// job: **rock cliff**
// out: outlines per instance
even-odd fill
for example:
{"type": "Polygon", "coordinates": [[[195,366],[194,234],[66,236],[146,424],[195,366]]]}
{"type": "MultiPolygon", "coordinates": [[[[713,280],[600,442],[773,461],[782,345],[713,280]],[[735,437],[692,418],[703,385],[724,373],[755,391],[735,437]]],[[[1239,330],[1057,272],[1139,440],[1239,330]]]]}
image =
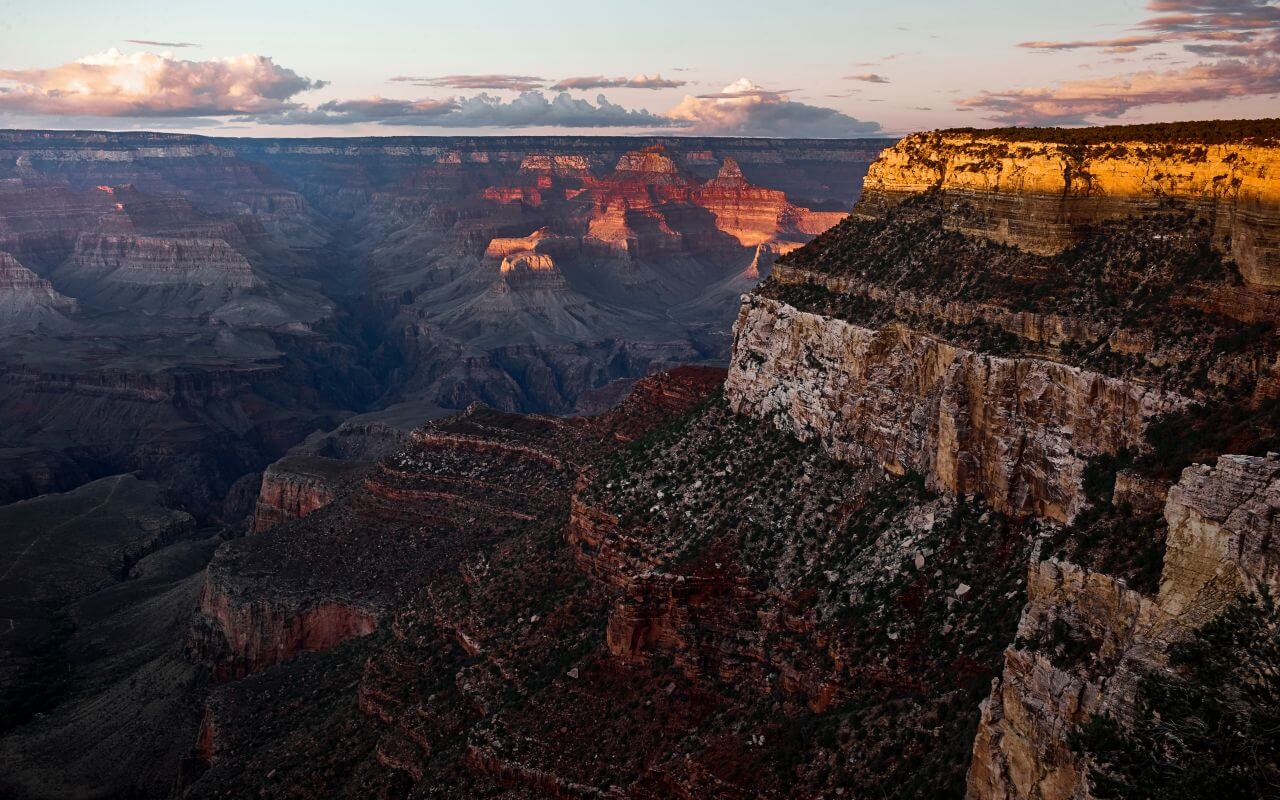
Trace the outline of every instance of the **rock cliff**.
{"type": "Polygon", "coordinates": [[[1182,200],[1212,221],[1216,240],[1229,244],[1229,251],[1250,286],[1280,288],[1280,184],[1275,177],[1280,159],[1273,144],[1247,139],[1229,142],[1199,141],[1192,135],[1181,141],[1144,140],[1142,132],[1118,130],[1114,139],[1086,144],[1047,140],[1019,140],[1016,133],[948,132],[918,134],[907,137],[885,153],[868,172],[859,214],[879,214],[902,198],[937,188],[956,200],[948,215],[951,226],[1040,253],[1056,253],[1073,243],[1083,230],[1104,220],[1149,214],[1168,199],[1182,200]]]}
{"type": "Polygon", "coordinates": [[[739,316],[726,395],[733,410],[770,421],[799,437],[819,439],[832,456],[855,463],[873,460],[897,475],[912,469],[926,475],[932,485],[955,494],[981,494],[998,509],[1017,515],[1032,514],[1066,522],[1084,503],[1078,486],[1086,461],[1093,456],[1139,446],[1147,420],[1180,407],[1177,396],[1043,359],[998,357],[955,346],[937,338],[898,326],[872,329],[804,312],[768,298],[748,297],[739,316]]]}
{"type": "Polygon", "coordinates": [[[7,331],[66,330],[71,323],[68,317],[76,312],[78,305],[76,301],[56,291],[49,281],[41,278],[25,267],[9,253],[0,252],[0,330],[7,331]]]}
{"type": "Polygon", "coordinates": [[[1028,600],[1014,645],[1005,652],[1003,672],[985,703],[968,780],[968,798],[1041,798],[1048,800],[1091,798],[1086,763],[1068,744],[1070,734],[1093,714],[1106,713],[1126,719],[1141,675],[1164,668],[1170,646],[1213,618],[1242,593],[1280,590],[1280,561],[1272,510],[1280,500],[1280,459],[1273,454],[1263,457],[1223,455],[1214,466],[1189,466],[1171,490],[1163,514],[1169,530],[1159,592],[1153,597],[1143,596],[1112,577],[1053,560],[1033,564],[1028,580],[1028,600]]]}
{"type": "Polygon", "coordinates": [[[371,463],[360,461],[344,461],[316,456],[292,455],[275,462],[264,471],[260,490],[253,515],[252,528],[256,533],[278,523],[304,517],[332,501],[344,482],[351,480],[371,463]]]}
{"type": "MultiPolygon", "coordinates": [[[[1012,517],[1048,521],[1026,579],[1027,605],[978,725],[966,793],[976,800],[1091,798],[1089,769],[1072,738],[1095,714],[1130,721],[1145,675],[1169,670],[1169,654],[1242,595],[1276,586],[1276,552],[1267,509],[1275,475],[1273,413],[1277,344],[1272,321],[1276,187],[1270,176],[1278,152],[1271,138],[1221,138],[1191,124],[1175,142],[1168,131],[1118,129],[1110,141],[1067,132],[945,132],[907,137],[873,165],[854,217],[780,260],[768,281],[742,302],[726,391],[729,407],[799,437],[854,465],[877,464],[894,475],[922,472],[927,486],[950,496],[978,496],[1012,517]]],[[[671,623],[641,602],[608,639],[617,650],[627,638],[671,648],[671,623]]],[[[601,540],[599,520],[581,513],[586,542],[601,540]]],[[[614,556],[607,571],[627,574],[626,560],[614,556]]]]}

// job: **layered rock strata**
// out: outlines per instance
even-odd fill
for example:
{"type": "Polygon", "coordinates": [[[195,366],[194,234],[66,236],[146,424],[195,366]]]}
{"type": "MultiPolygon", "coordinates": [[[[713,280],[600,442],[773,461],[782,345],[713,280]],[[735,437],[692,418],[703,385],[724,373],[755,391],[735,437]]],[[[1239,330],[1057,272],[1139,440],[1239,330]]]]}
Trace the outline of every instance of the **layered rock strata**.
{"type": "Polygon", "coordinates": [[[1181,142],[1144,141],[1137,132],[1131,140],[1121,130],[1115,141],[1082,145],[1050,141],[1018,140],[1016,131],[1006,135],[943,131],[909,136],[884,153],[868,172],[859,213],[878,214],[907,196],[939,189],[955,200],[949,220],[957,228],[1040,253],[1058,252],[1076,240],[1085,229],[1107,219],[1137,216],[1157,210],[1168,198],[1186,202],[1212,221],[1218,241],[1229,244],[1229,250],[1250,286],[1280,288],[1280,184],[1274,177],[1280,164],[1276,147],[1261,142],[1197,143],[1193,136],[1181,142]]]}
{"type": "Polygon", "coordinates": [[[997,357],[975,352],[899,326],[876,330],[808,313],[767,298],[747,297],[735,329],[735,348],[725,392],[732,409],[767,420],[802,438],[817,438],[834,457],[857,463],[871,458],[896,475],[913,469],[927,475],[932,484],[955,494],[982,494],[999,510],[1018,515],[1032,514],[1066,522],[1081,508],[1080,477],[1089,457],[1140,445],[1147,420],[1182,406],[1181,398],[1081,369],[1041,359],[997,357]]]}
{"type": "Polygon", "coordinates": [[[318,456],[292,455],[274,463],[264,471],[260,490],[253,515],[252,530],[259,532],[279,523],[304,517],[331,502],[343,485],[371,466],[371,462],[338,460],[318,456]]]}
{"type": "Polygon", "coordinates": [[[49,281],[39,277],[24,266],[9,253],[0,252],[0,331],[27,331],[41,329],[64,330],[70,326],[69,315],[73,315],[78,309],[77,302],[55,290],[49,281]]]}
{"type": "Polygon", "coordinates": [[[705,387],[709,380],[698,370],[686,370],[671,378],[647,378],[648,388],[614,414],[594,420],[564,421],[548,417],[520,417],[476,405],[461,415],[430,423],[412,433],[406,444],[353,484],[361,463],[293,454],[266,472],[255,523],[258,534],[225,544],[209,567],[200,605],[202,617],[191,636],[190,649],[222,678],[240,677],[288,660],[302,652],[327,649],[350,638],[368,635],[385,622],[399,600],[404,602],[479,543],[564,512],[577,461],[597,448],[616,446],[631,425],[650,425],[668,409],[687,406],[691,392],[664,388],[668,383],[705,387]]]}
{"type": "Polygon", "coordinates": [[[1198,465],[1187,468],[1171,490],[1163,513],[1169,532],[1159,593],[1147,598],[1109,576],[1053,560],[1033,564],[1028,577],[1028,602],[1018,629],[1017,643],[1005,652],[1003,675],[994,682],[991,697],[984,702],[966,796],[974,800],[1033,798],[1048,800],[1083,800],[1091,797],[1085,761],[1068,744],[1070,734],[1093,714],[1105,713],[1127,719],[1140,677],[1165,666],[1169,646],[1214,617],[1242,593],[1280,590],[1280,554],[1274,546],[1277,532],[1272,510],[1280,504],[1280,459],[1273,454],[1265,457],[1223,455],[1214,467],[1198,465]]]}

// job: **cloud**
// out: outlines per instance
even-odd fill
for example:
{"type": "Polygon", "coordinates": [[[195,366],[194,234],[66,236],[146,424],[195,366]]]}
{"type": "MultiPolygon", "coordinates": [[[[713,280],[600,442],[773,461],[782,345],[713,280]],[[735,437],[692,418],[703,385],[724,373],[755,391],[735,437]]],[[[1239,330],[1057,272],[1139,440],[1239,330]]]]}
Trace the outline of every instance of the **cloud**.
{"type": "Polygon", "coordinates": [[[528,91],[509,101],[483,93],[472,97],[412,101],[377,97],[364,100],[332,101],[324,103],[313,110],[303,109],[257,116],[257,121],[269,124],[331,124],[376,123],[386,125],[409,125],[460,128],[501,127],[566,127],[589,128],[620,127],[678,127],[688,124],[641,109],[632,110],[610,102],[602,95],[597,97],[596,104],[561,93],[549,99],[540,91],[528,91]]]}
{"type": "Polygon", "coordinates": [[[538,76],[503,74],[482,74],[480,75],[455,75],[432,77],[397,76],[390,78],[391,82],[403,82],[429,88],[480,89],[526,91],[545,87],[546,79],[538,76]]]}
{"type": "MultiPolygon", "coordinates": [[[[1151,105],[1177,104],[1280,93],[1280,7],[1275,0],[1148,0],[1147,9],[1154,15],[1136,24],[1132,35],[1098,40],[1023,42],[1020,47],[1051,52],[1096,48],[1111,53],[1127,53],[1177,42],[1188,53],[1208,59],[1196,64],[1094,79],[1065,81],[1055,86],[988,91],[960,101],[961,109],[986,111],[995,121],[1016,124],[1087,124],[1090,117],[1115,118],[1134,108],[1151,105]]],[[[1143,60],[1158,60],[1163,54],[1158,51],[1144,55],[1143,60]]]]}
{"type": "Polygon", "coordinates": [[[1103,40],[1051,41],[1030,41],[1019,43],[1017,47],[1043,51],[1064,51],[1082,49],[1101,48],[1111,52],[1129,52],[1141,46],[1164,43],[1167,39],[1162,36],[1143,36],[1122,37],[1103,40]]]}
{"type": "MultiPolygon", "coordinates": [[[[1135,35],[1096,40],[1022,42],[1019,46],[1024,48],[1057,51],[1098,48],[1114,52],[1128,52],[1141,47],[1166,44],[1174,41],[1195,42],[1213,41],[1242,43],[1254,41],[1258,36],[1276,32],[1280,27],[1280,6],[1273,0],[1149,0],[1146,9],[1156,14],[1134,25],[1135,35]]],[[[1197,53],[1205,47],[1201,44],[1188,44],[1184,48],[1197,53]]]]}
{"type": "Polygon", "coordinates": [[[115,49],[49,69],[0,70],[0,110],[39,114],[108,117],[173,117],[278,113],[301,107],[291,99],[300,93],[326,85],[323,81],[313,81],[274,63],[270,57],[247,55],[201,61],[178,60],[171,55],[142,52],[127,55],[115,49]]]}
{"type": "Polygon", "coordinates": [[[887,77],[874,73],[865,73],[845,76],[845,80],[850,80],[881,84],[886,84],[890,82],[887,77]]]}
{"type": "Polygon", "coordinates": [[[1055,124],[1072,125],[1087,124],[1090,116],[1115,118],[1136,107],[1160,104],[1175,104],[1268,94],[1280,92],[1280,59],[1254,59],[1249,61],[1232,60],[1201,64],[1165,72],[1150,71],[1115,77],[1065,82],[1051,88],[1026,88],[995,92],[987,92],[959,101],[960,107],[987,112],[993,120],[1008,124],[1055,124]]]}
{"type": "Polygon", "coordinates": [[[631,77],[578,76],[563,79],[549,86],[547,79],[538,76],[506,74],[483,74],[479,75],[453,75],[437,77],[397,76],[391,78],[391,82],[401,82],[428,88],[447,88],[467,90],[496,90],[527,91],[546,88],[556,92],[571,91],[582,91],[605,88],[655,89],[676,88],[685,85],[686,81],[665,79],[659,74],[651,76],[642,74],[631,77]]]}
{"type": "Polygon", "coordinates": [[[676,88],[686,85],[687,81],[663,79],[659,73],[653,76],[640,74],[630,78],[623,77],[613,78],[608,78],[601,76],[588,76],[572,77],[564,79],[551,86],[552,90],[562,91],[569,90],[587,90],[605,88],[657,89],[676,88]]]}
{"type": "Polygon", "coordinates": [[[779,100],[786,94],[796,91],[795,89],[779,90],[766,90],[755,86],[744,78],[718,92],[713,92],[697,95],[697,99],[724,100],[749,99],[753,98],[779,100]],[[734,88],[745,84],[744,88],[734,88]]]}
{"type": "Polygon", "coordinates": [[[297,124],[332,125],[371,122],[387,124],[407,124],[430,125],[456,111],[458,106],[454,100],[422,100],[414,101],[376,97],[367,99],[336,101],[328,101],[315,108],[299,108],[276,113],[254,115],[253,121],[269,124],[297,124]]]}
{"type": "Polygon", "coordinates": [[[833,138],[864,136],[881,130],[879,123],[859,120],[833,109],[788,100],[785,92],[765,90],[743,77],[720,92],[695,97],[686,95],[682,102],[668,112],[667,117],[688,124],[690,132],[706,135],[723,135],[833,138]]]}
{"type": "Polygon", "coordinates": [[[1168,33],[1196,33],[1250,30],[1261,31],[1274,30],[1280,23],[1280,7],[1272,0],[1149,0],[1148,9],[1163,15],[1144,20],[1138,26],[1168,33]]]}
{"type": "Polygon", "coordinates": [[[169,42],[139,39],[126,39],[125,42],[138,45],[171,48],[183,48],[200,47],[200,44],[189,42],[169,42]]]}

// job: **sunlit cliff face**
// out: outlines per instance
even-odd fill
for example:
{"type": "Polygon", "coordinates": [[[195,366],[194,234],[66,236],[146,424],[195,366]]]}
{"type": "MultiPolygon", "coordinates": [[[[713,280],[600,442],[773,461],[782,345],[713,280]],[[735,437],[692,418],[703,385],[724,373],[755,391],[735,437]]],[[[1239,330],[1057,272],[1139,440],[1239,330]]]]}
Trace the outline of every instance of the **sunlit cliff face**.
{"type": "Polygon", "coordinates": [[[524,271],[531,272],[553,272],[556,268],[553,260],[549,255],[531,252],[524,252],[511,255],[503,259],[500,268],[501,274],[507,274],[524,271]]]}

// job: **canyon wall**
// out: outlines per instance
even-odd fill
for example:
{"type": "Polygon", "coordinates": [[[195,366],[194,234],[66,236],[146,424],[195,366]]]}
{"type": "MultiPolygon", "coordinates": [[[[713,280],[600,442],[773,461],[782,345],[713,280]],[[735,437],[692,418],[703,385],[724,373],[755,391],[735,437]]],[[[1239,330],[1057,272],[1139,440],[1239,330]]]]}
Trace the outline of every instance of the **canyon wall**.
{"type": "MultiPolygon", "coordinates": [[[[769,280],[742,301],[725,393],[730,408],[797,436],[854,465],[874,462],[892,474],[922,473],[927,485],[948,495],[976,495],[1013,517],[1047,520],[1060,552],[1032,556],[1018,631],[983,707],[966,784],[970,800],[1084,800],[1091,797],[1087,766],[1069,740],[1096,713],[1131,720],[1142,676],[1168,668],[1170,651],[1240,596],[1280,583],[1274,526],[1276,456],[1232,455],[1232,451],[1264,452],[1273,433],[1267,422],[1242,422],[1239,432],[1171,456],[1171,441],[1196,435],[1192,403],[1211,428],[1244,413],[1265,416],[1276,375],[1276,338],[1272,322],[1280,271],[1280,185],[1274,179],[1280,152],[1271,141],[1206,142],[1129,139],[1079,144],[1067,134],[1020,140],[1017,132],[954,132],[907,136],[872,165],[854,218],[780,261],[769,280]],[[1071,562],[1070,551],[1087,558],[1090,538],[1123,553],[1160,545],[1158,589],[1145,591],[1124,558],[1108,562],[1125,576],[1071,562]],[[1215,462],[1168,474],[1194,458],[1215,462]]],[[[671,634],[643,613],[631,623],[632,638],[659,642],[671,634]]],[[[578,514],[586,541],[599,538],[590,515],[578,514]]]]}
{"type": "Polygon", "coordinates": [[[1212,221],[1218,241],[1225,244],[1250,286],[1280,288],[1280,154],[1274,146],[1251,143],[1154,142],[1121,138],[1102,144],[1081,145],[1043,141],[1018,141],[1015,131],[1008,136],[946,131],[911,135],[886,151],[868,171],[859,213],[881,214],[905,197],[932,190],[942,190],[953,202],[949,220],[956,228],[1039,253],[1056,253],[1078,240],[1081,231],[1104,220],[1136,216],[1158,210],[1170,200],[1186,202],[1212,221]]]}
{"type": "Polygon", "coordinates": [[[912,469],[926,475],[931,484],[954,494],[981,494],[999,510],[1018,515],[1031,514],[1067,522],[1081,508],[1080,478],[1089,457],[1139,445],[1147,419],[1180,407],[1182,400],[1166,393],[1045,359],[1000,357],[975,352],[900,326],[872,329],[798,310],[769,298],[747,297],[735,328],[735,346],[725,392],[733,410],[771,421],[802,439],[817,438],[834,457],[856,463],[869,459],[898,475],[912,469]]]}
{"type": "Polygon", "coordinates": [[[1169,535],[1159,590],[1154,597],[1143,596],[1113,577],[1054,560],[1033,563],[1028,576],[1028,602],[1019,625],[1016,643],[1005,652],[1003,675],[994,682],[991,697],[984,703],[968,783],[969,800],[1032,798],[1039,800],[1082,800],[1090,797],[1086,764],[1066,742],[1077,726],[1100,712],[1127,719],[1141,676],[1165,667],[1170,644],[1185,638],[1243,593],[1280,590],[1280,554],[1275,545],[1278,530],[1273,510],[1280,505],[1280,458],[1273,454],[1263,457],[1224,455],[1213,465],[1188,466],[1170,492],[1163,512],[1169,535]]]}

